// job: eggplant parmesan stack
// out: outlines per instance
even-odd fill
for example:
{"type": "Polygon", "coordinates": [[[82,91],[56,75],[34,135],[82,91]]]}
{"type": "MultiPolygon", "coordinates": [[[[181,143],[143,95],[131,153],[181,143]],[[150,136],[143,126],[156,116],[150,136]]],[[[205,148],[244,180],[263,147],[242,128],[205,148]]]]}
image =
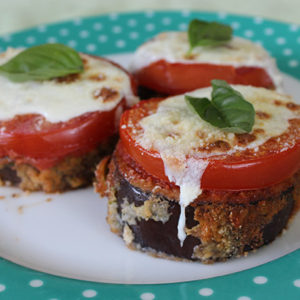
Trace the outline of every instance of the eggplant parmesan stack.
{"type": "Polygon", "coordinates": [[[140,87],[141,93],[140,98],[145,99],[149,96],[154,96],[175,95],[196,89],[210,86],[210,81],[214,79],[226,80],[229,83],[255,86],[281,90],[282,86],[282,78],[276,66],[275,60],[259,45],[245,39],[238,37],[231,37],[228,41],[215,45],[213,42],[211,46],[196,46],[190,54],[188,32],[165,32],[159,34],[138,48],[133,57],[130,69],[134,75],[140,87]]]}
{"type": "MultiPolygon", "coordinates": [[[[274,240],[286,226],[299,199],[300,139],[300,107],[289,97],[267,89],[239,85],[231,86],[253,105],[254,124],[250,133],[234,133],[219,129],[202,119],[189,108],[184,95],[174,96],[164,99],[152,99],[141,102],[123,114],[120,126],[120,140],[109,162],[107,158],[100,163],[96,171],[97,183],[96,188],[100,194],[108,196],[108,213],[107,220],[113,232],[121,236],[129,248],[140,250],[158,257],[199,261],[206,263],[226,260],[231,257],[241,256],[274,240]]],[[[188,93],[192,97],[208,97],[212,88],[204,88],[188,93]]]]}
{"type": "MultiPolygon", "coordinates": [[[[29,80],[21,82],[12,81],[4,76],[0,76],[0,182],[16,185],[25,190],[43,190],[47,192],[57,192],[69,189],[73,189],[91,184],[97,162],[105,155],[112,152],[116,142],[119,119],[124,108],[136,103],[135,88],[133,80],[130,75],[119,66],[103,58],[80,54],[79,58],[83,66],[81,72],[47,80],[29,80]]],[[[10,49],[0,55],[0,64],[4,64],[23,51],[16,49],[10,49]]],[[[28,68],[37,64],[40,60],[44,60],[43,52],[37,59],[25,58],[29,61],[28,68]]],[[[50,56],[57,65],[54,48],[50,56]]],[[[62,57],[68,63],[73,57],[62,57]]],[[[28,71],[24,76],[33,75],[28,71]]],[[[39,73],[45,70],[38,69],[39,73]]],[[[23,60],[20,64],[22,68],[23,60]]]]}

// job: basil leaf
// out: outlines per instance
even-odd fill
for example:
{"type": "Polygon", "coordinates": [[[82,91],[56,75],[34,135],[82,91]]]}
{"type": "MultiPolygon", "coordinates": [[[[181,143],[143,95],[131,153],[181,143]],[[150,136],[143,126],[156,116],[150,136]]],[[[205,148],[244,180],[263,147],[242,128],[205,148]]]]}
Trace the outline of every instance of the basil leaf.
{"type": "Polygon", "coordinates": [[[190,54],[193,49],[198,46],[217,46],[223,44],[231,39],[232,35],[232,28],[228,25],[223,24],[216,22],[210,22],[194,19],[189,23],[188,32],[188,36],[190,47],[188,54],[190,54]]]}
{"type": "Polygon", "coordinates": [[[214,126],[228,132],[239,133],[247,133],[251,132],[255,118],[255,111],[253,105],[244,99],[242,95],[231,87],[226,81],[220,80],[212,80],[212,100],[205,98],[197,98],[186,95],[185,98],[188,105],[195,112],[204,120],[214,126]]]}
{"type": "Polygon", "coordinates": [[[196,113],[204,120],[210,123],[214,126],[217,127],[222,128],[227,126],[225,121],[219,111],[212,105],[211,104],[210,100],[206,98],[199,98],[193,97],[186,95],[185,98],[188,105],[192,110],[196,113]]]}
{"type": "Polygon", "coordinates": [[[62,44],[44,44],[26,49],[14,57],[6,63],[0,66],[0,74],[6,76],[11,80],[17,82],[22,82],[32,80],[47,80],[53,78],[65,76],[71,74],[83,72],[83,63],[78,53],[73,49],[62,44]]]}

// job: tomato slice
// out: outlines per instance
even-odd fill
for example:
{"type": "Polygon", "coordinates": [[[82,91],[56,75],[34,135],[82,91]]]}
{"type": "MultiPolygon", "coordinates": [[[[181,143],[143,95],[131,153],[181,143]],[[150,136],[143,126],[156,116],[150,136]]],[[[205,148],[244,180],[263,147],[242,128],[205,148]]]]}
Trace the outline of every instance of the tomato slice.
{"type": "MultiPolygon", "coordinates": [[[[208,165],[201,179],[201,188],[213,190],[245,190],[263,188],[280,182],[292,176],[300,167],[300,142],[299,137],[295,144],[290,148],[267,152],[261,150],[261,154],[254,157],[245,156],[241,155],[239,158],[227,156],[221,158],[213,157],[206,158],[208,165]]],[[[148,150],[142,147],[136,140],[136,132],[140,132],[139,120],[155,111],[160,100],[162,99],[152,99],[147,101],[142,101],[133,108],[127,111],[122,115],[120,127],[121,147],[149,174],[164,181],[168,181],[165,171],[163,161],[160,155],[157,151],[148,150]]]]}
{"type": "Polygon", "coordinates": [[[8,156],[13,159],[33,164],[39,169],[43,169],[51,167],[68,154],[78,155],[85,153],[93,149],[100,143],[117,132],[117,119],[118,115],[117,110],[125,107],[125,99],[122,99],[118,105],[113,109],[109,111],[89,112],[65,122],[53,123],[47,122],[43,116],[34,114],[19,115],[11,120],[0,122],[0,128],[6,129],[0,132],[0,157],[8,156]]]}
{"type": "Polygon", "coordinates": [[[179,94],[199,88],[210,86],[211,80],[216,79],[224,80],[232,84],[236,84],[251,85],[257,87],[264,87],[270,89],[274,89],[274,84],[272,80],[265,70],[259,67],[249,67],[245,66],[236,68],[232,66],[224,65],[205,64],[201,63],[193,64],[171,63],[164,60],[159,60],[139,70],[135,75],[140,85],[144,86],[164,94],[171,95],[179,94]]]}
{"type": "MultiPolygon", "coordinates": [[[[72,154],[72,156],[80,155],[88,152],[96,148],[100,143],[105,142],[112,136],[117,133],[120,114],[127,107],[125,98],[122,98],[114,108],[108,111],[98,111],[86,113],[77,117],[73,118],[66,122],[50,123],[43,116],[36,114],[17,115],[13,119],[5,121],[0,121],[0,158],[8,157],[18,162],[30,163],[39,169],[44,169],[52,167],[66,156],[72,154]]],[[[131,85],[132,94],[136,95],[137,91],[136,81],[131,74],[118,64],[105,58],[92,56],[97,59],[105,61],[118,68],[128,75],[131,85]]],[[[68,80],[68,76],[64,79],[68,80]]]]}

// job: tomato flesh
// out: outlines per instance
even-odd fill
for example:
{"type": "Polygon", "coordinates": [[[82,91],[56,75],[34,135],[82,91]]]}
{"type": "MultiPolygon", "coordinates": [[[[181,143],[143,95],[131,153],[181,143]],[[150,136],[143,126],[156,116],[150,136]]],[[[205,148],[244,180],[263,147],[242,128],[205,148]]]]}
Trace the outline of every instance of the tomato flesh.
{"type": "Polygon", "coordinates": [[[251,85],[257,87],[264,87],[270,89],[274,89],[274,84],[271,78],[263,68],[257,67],[251,67],[245,66],[236,68],[232,66],[225,65],[203,64],[198,63],[194,64],[170,63],[164,60],[159,60],[139,70],[135,75],[140,85],[141,85],[164,94],[171,95],[179,94],[199,88],[210,86],[211,80],[216,79],[224,80],[232,84],[251,85]]]}
{"type": "MultiPolygon", "coordinates": [[[[230,156],[223,158],[212,157],[206,158],[208,165],[204,172],[201,181],[201,188],[213,190],[249,190],[267,187],[280,182],[292,176],[300,167],[300,141],[298,139],[294,146],[290,148],[276,152],[267,153],[257,157],[250,158],[230,159],[230,156]]],[[[127,111],[122,115],[120,127],[120,135],[122,143],[121,147],[149,174],[164,181],[169,181],[165,173],[164,164],[160,154],[156,151],[144,149],[135,139],[135,131],[138,126],[139,120],[151,113],[149,107],[157,107],[158,100],[150,100],[141,102],[132,109],[127,111]],[[149,101],[154,103],[149,105],[149,101]]]]}
{"type": "Polygon", "coordinates": [[[100,143],[111,136],[116,133],[116,113],[117,109],[125,107],[125,99],[123,99],[114,109],[107,111],[90,112],[74,118],[66,122],[52,123],[48,122],[40,115],[20,115],[11,120],[0,122],[0,127],[6,129],[1,131],[0,136],[0,157],[9,157],[16,160],[32,164],[38,168],[43,169],[51,167],[67,155],[79,155],[92,150],[100,143]]]}
{"type": "MultiPolygon", "coordinates": [[[[8,157],[14,160],[18,163],[28,163],[36,167],[41,170],[55,166],[60,161],[68,155],[77,156],[88,152],[96,148],[100,143],[104,142],[117,133],[120,112],[127,108],[126,99],[122,98],[114,108],[108,111],[101,111],[89,112],[64,122],[52,123],[48,122],[43,116],[36,114],[17,115],[13,119],[5,121],[0,121],[0,158],[8,157]]],[[[132,75],[120,65],[105,58],[95,56],[91,57],[105,61],[127,74],[130,81],[131,89],[133,94],[137,96],[137,88],[136,81],[132,75]]]]}

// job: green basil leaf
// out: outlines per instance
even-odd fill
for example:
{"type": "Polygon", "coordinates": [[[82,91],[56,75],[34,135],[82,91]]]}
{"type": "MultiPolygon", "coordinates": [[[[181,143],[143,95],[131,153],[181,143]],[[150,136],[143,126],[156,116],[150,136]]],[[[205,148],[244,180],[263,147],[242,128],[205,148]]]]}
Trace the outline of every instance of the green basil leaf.
{"type": "Polygon", "coordinates": [[[73,49],[62,44],[44,44],[26,49],[14,57],[6,63],[0,66],[0,74],[7,77],[11,80],[16,82],[20,82],[32,80],[47,80],[53,78],[65,76],[71,74],[83,72],[83,63],[78,53],[73,49]]]}
{"type": "Polygon", "coordinates": [[[190,54],[193,49],[198,46],[217,46],[223,44],[227,42],[231,39],[232,35],[232,28],[228,25],[223,24],[216,22],[210,22],[194,19],[189,23],[188,32],[188,36],[190,47],[188,54],[190,54]]]}
{"type": "Polygon", "coordinates": [[[204,120],[210,123],[214,126],[216,127],[223,128],[227,126],[226,122],[225,121],[219,111],[212,105],[210,100],[207,98],[199,98],[193,97],[186,95],[185,98],[188,105],[192,110],[196,113],[204,120]]]}
{"type": "Polygon", "coordinates": [[[239,133],[247,133],[251,132],[255,118],[255,111],[253,105],[244,99],[242,95],[231,87],[226,81],[220,80],[212,80],[212,100],[205,98],[199,98],[186,95],[185,98],[188,105],[190,107],[204,120],[214,126],[228,132],[239,133]]]}

